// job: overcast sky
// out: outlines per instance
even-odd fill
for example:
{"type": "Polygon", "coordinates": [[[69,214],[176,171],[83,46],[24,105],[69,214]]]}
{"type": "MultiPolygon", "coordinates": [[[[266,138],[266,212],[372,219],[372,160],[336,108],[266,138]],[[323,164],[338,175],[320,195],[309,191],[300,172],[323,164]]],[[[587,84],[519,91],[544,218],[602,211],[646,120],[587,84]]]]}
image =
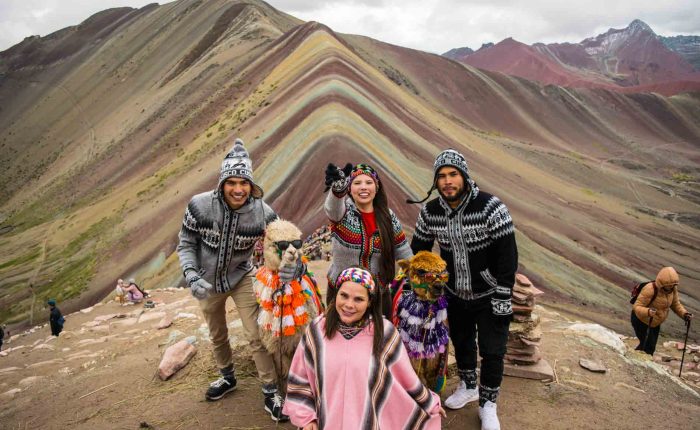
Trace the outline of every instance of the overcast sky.
{"type": "MultiPolygon", "coordinates": [[[[578,42],[587,37],[594,36],[611,28],[625,28],[635,17],[645,21],[657,34],[668,36],[681,34],[700,35],[700,2],[696,0],[537,0],[519,1],[497,0],[486,1],[463,0],[266,0],[273,6],[303,20],[320,21],[338,32],[364,35],[390,43],[437,53],[442,53],[452,48],[466,46],[475,49],[487,42],[498,42],[510,36],[524,43],[578,42]]],[[[0,0],[0,51],[8,48],[30,35],[45,35],[65,27],[78,24],[94,13],[111,7],[122,6],[140,7],[154,1],[134,0],[0,0]]]]}

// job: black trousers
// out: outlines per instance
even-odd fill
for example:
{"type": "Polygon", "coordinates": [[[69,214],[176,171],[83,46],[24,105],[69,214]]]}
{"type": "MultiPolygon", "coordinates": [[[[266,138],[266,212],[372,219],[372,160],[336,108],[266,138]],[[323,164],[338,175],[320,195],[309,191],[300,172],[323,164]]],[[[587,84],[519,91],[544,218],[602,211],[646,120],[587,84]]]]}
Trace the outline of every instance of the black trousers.
{"type": "Polygon", "coordinates": [[[450,295],[448,299],[448,317],[450,336],[454,346],[458,370],[475,370],[477,366],[477,342],[481,363],[480,384],[487,387],[494,388],[500,387],[503,378],[504,362],[510,322],[510,317],[498,317],[493,315],[490,296],[469,302],[450,295]]]}
{"type": "Polygon", "coordinates": [[[648,354],[653,355],[656,347],[660,330],[660,325],[656,327],[650,327],[638,318],[633,310],[631,313],[631,321],[635,334],[639,341],[639,345],[634,349],[641,350],[648,354]],[[644,343],[646,337],[646,346],[644,343]]]}

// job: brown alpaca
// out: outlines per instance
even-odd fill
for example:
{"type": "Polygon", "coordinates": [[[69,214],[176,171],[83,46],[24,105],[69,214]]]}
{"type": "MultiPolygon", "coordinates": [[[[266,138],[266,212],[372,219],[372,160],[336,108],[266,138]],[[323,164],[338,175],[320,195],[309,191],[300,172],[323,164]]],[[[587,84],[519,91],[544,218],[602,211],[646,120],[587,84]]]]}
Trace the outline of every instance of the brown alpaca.
{"type": "Polygon", "coordinates": [[[420,251],[413,257],[398,262],[402,271],[394,282],[392,288],[396,291],[393,309],[393,321],[401,335],[412,365],[417,374],[426,387],[438,393],[443,390],[446,377],[448,346],[449,340],[447,322],[447,301],[444,295],[444,288],[448,278],[445,261],[439,255],[426,251],[420,251]]]}
{"type": "Polygon", "coordinates": [[[300,280],[294,280],[288,283],[281,283],[278,273],[280,268],[286,265],[295,264],[301,252],[301,231],[293,224],[284,220],[278,220],[270,223],[267,227],[263,244],[264,264],[257,272],[253,287],[260,306],[258,323],[261,342],[272,355],[280,387],[286,393],[286,382],[293,355],[306,327],[321,311],[319,294],[315,282],[308,274],[304,274],[300,280]],[[295,240],[300,247],[295,248],[295,240]],[[281,244],[287,247],[280,250],[281,244]]]}

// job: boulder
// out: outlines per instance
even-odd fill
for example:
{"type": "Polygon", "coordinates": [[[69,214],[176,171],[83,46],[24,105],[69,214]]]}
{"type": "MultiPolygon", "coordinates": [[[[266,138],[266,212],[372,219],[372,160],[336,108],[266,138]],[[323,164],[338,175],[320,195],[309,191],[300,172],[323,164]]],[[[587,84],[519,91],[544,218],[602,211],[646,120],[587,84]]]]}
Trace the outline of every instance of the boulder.
{"type": "Polygon", "coordinates": [[[512,307],[514,313],[517,314],[527,314],[525,315],[532,313],[534,310],[534,305],[530,306],[524,305],[513,304],[512,307]]]}
{"type": "Polygon", "coordinates": [[[524,286],[532,286],[532,284],[530,280],[524,275],[519,273],[517,273],[515,277],[517,285],[518,284],[524,286]]]}
{"type": "Polygon", "coordinates": [[[155,328],[160,329],[164,329],[170,327],[173,323],[171,318],[167,316],[166,316],[161,319],[157,325],[155,325],[155,328]]]}
{"type": "Polygon", "coordinates": [[[197,348],[187,340],[182,340],[167,348],[162,359],[158,369],[158,374],[161,380],[166,380],[189,363],[190,359],[196,354],[197,348]]]}
{"type": "Polygon", "coordinates": [[[503,358],[507,361],[514,364],[526,365],[530,365],[535,364],[541,360],[541,356],[539,352],[537,352],[534,354],[515,354],[508,351],[503,358]]]}
{"type": "Polygon", "coordinates": [[[545,359],[541,359],[537,363],[530,365],[521,365],[510,363],[504,363],[504,375],[520,378],[542,380],[549,381],[554,380],[554,372],[550,364],[545,359]]]}
{"type": "Polygon", "coordinates": [[[597,373],[606,373],[607,369],[601,361],[587,359],[585,358],[580,358],[579,363],[580,366],[590,371],[597,373]]]}
{"type": "Polygon", "coordinates": [[[81,309],[80,311],[81,313],[86,314],[91,312],[94,308],[95,307],[87,307],[89,308],[81,309]]]}
{"type": "Polygon", "coordinates": [[[620,354],[624,354],[626,350],[625,344],[619,338],[616,333],[598,324],[590,323],[575,323],[568,327],[567,330],[573,331],[590,338],[597,342],[612,348],[620,354]]]}

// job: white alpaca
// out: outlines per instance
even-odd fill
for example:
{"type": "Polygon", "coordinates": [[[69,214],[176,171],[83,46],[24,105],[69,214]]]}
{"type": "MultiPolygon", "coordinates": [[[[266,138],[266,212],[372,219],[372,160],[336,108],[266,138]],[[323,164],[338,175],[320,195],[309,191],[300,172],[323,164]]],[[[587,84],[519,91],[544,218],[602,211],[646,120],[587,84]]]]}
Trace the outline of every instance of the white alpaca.
{"type": "Polygon", "coordinates": [[[281,282],[278,273],[281,268],[288,265],[295,265],[301,253],[301,231],[293,224],[284,220],[277,220],[267,225],[264,241],[264,251],[265,263],[257,272],[253,287],[260,306],[258,321],[261,342],[272,355],[277,374],[283,388],[286,388],[286,380],[293,355],[306,327],[322,310],[320,297],[315,281],[306,273],[300,279],[285,283],[281,282]]]}

